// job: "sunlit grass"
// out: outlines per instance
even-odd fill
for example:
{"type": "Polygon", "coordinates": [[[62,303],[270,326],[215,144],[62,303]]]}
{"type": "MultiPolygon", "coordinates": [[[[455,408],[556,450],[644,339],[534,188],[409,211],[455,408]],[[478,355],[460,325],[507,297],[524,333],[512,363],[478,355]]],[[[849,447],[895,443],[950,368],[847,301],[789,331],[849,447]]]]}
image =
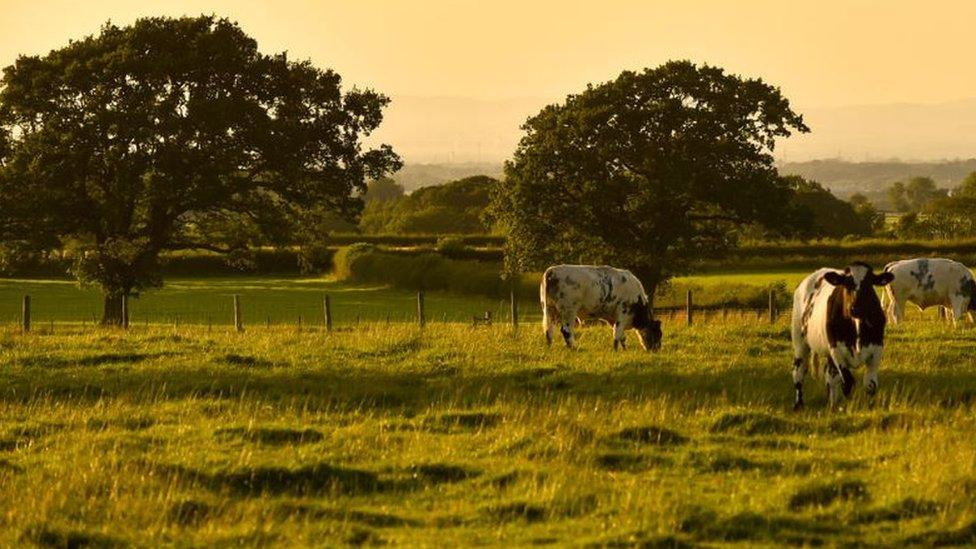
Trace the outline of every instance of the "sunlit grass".
{"type": "Polygon", "coordinates": [[[785,319],[773,326],[750,317],[706,320],[689,329],[678,320],[667,324],[663,352],[611,352],[609,330],[599,326],[584,328],[579,351],[545,347],[538,325],[523,325],[516,337],[506,325],[473,328],[464,323],[433,323],[422,331],[410,323],[365,322],[329,333],[319,328],[250,326],[244,334],[197,325],[135,327],[127,333],[74,324],[22,336],[11,326],[0,332],[0,544],[77,542],[196,545],[229,544],[329,545],[385,542],[410,545],[637,543],[847,544],[964,543],[976,542],[976,424],[971,407],[976,396],[975,329],[955,329],[918,317],[891,330],[876,403],[866,402],[860,392],[843,410],[828,413],[820,380],[808,382],[808,410],[791,414],[790,350],[785,319]]]}

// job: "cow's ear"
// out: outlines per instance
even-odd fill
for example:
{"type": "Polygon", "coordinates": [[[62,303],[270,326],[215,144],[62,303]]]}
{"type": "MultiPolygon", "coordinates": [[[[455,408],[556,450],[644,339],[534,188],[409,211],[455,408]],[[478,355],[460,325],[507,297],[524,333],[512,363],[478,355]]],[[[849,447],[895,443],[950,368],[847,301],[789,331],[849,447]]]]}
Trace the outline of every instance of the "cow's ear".
{"type": "Polygon", "coordinates": [[[875,276],[873,284],[876,286],[884,286],[890,283],[894,278],[894,274],[891,272],[883,272],[880,274],[875,276]]]}
{"type": "Polygon", "coordinates": [[[848,276],[844,274],[831,271],[824,274],[824,280],[825,280],[832,285],[837,286],[846,286],[848,276]]]}

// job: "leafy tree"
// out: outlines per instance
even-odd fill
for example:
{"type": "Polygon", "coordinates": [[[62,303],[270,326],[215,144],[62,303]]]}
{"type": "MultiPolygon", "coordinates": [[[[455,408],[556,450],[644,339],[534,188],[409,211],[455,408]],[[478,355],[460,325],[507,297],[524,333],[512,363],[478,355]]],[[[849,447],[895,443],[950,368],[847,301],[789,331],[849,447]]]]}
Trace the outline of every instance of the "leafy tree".
{"type": "Polygon", "coordinates": [[[892,184],[887,191],[888,199],[892,210],[896,212],[905,212],[910,211],[911,207],[906,197],[906,191],[905,184],[899,181],[892,184]]]}
{"type": "Polygon", "coordinates": [[[404,196],[404,187],[390,178],[385,177],[368,182],[364,199],[367,205],[371,203],[379,203],[384,204],[392,202],[401,198],[404,196]]]}
{"type": "Polygon", "coordinates": [[[830,191],[814,181],[806,180],[800,176],[790,175],[782,178],[794,192],[791,202],[794,209],[801,211],[800,221],[793,224],[792,231],[794,235],[803,238],[840,238],[850,235],[870,235],[873,229],[871,223],[860,215],[852,204],[836,198],[830,191]]]}
{"type": "Polygon", "coordinates": [[[954,191],[953,196],[962,196],[972,198],[976,198],[976,172],[971,172],[960,184],[954,191]]]}
{"type": "Polygon", "coordinates": [[[849,198],[848,202],[853,208],[858,217],[865,223],[871,233],[885,229],[885,217],[883,212],[879,212],[872,202],[863,194],[856,193],[849,198]]]}
{"type": "Polygon", "coordinates": [[[490,200],[491,192],[499,181],[487,176],[473,176],[441,185],[424,187],[394,202],[374,204],[369,202],[361,224],[364,231],[375,233],[402,234],[479,234],[487,232],[484,214],[490,200]]]}
{"type": "Polygon", "coordinates": [[[509,230],[506,265],[510,273],[536,269],[557,261],[608,263],[632,269],[641,279],[650,295],[663,280],[694,267],[703,257],[722,254],[735,246],[737,230],[751,223],[780,228],[794,222],[789,205],[793,192],[777,174],[771,155],[776,139],[809,130],[777,89],[757,79],[744,79],[717,68],[678,61],[640,72],[623,72],[616,80],[594,86],[542,110],[523,125],[525,133],[505,170],[506,180],[493,200],[492,212],[509,230]]]}
{"type": "Polygon", "coordinates": [[[128,28],[107,24],[98,33],[41,56],[23,56],[4,70],[0,91],[0,241],[8,248],[45,250],[72,243],[76,250],[74,272],[80,281],[99,285],[105,295],[104,323],[119,323],[121,297],[161,284],[159,257],[166,250],[201,249],[234,254],[257,242],[290,241],[294,236],[291,224],[308,206],[322,206],[353,219],[362,207],[354,193],[365,191],[365,183],[401,166],[398,158],[387,145],[365,150],[361,140],[379,125],[387,98],[370,90],[343,91],[339,74],[289,59],[285,54],[265,55],[234,22],[213,17],[141,19],[128,28]]]}
{"type": "Polygon", "coordinates": [[[921,212],[931,202],[937,199],[947,196],[947,192],[943,189],[939,189],[934,180],[928,177],[913,177],[905,187],[905,195],[910,207],[912,211],[921,212]]]}

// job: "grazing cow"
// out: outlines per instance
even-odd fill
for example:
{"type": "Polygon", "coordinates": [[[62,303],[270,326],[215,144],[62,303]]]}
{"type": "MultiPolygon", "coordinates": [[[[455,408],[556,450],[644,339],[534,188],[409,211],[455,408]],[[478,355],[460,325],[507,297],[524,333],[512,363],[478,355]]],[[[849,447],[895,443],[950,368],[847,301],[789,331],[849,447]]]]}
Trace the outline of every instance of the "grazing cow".
{"type": "Polygon", "coordinates": [[[629,271],[606,266],[568,265],[559,265],[548,268],[544,273],[540,287],[540,298],[543,310],[543,326],[547,344],[551,344],[554,330],[558,326],[568,347],[574,348],[575,340],[573,329],[578,319],[595,318],[606,321],[614,327],[614,349],[625,348],[625,330],[632,328],[636,330],[641,344],[647,351],[660,348],[662,334],[659,321],[652,318],[648,298],[640,281],[629,271]]]}
{"type": "Polygon", "coordinates": [[[889,272],[875,274],[870,266],[857,261],[842,271],[831,269],[820,269],[804,279],[795,290],[792,323],[792,341],[794,353],[793,376],[795,391],[795,411],[803,407],[802,385],[811,357],[826,359],[825,375],[830,406],[835,407],[841,390],[849,397],[855,381],[850,369],[867,364],[863,380],[866,392],[873,397],[878,387],[878,370],[882,356],[886,318],[874,287],[887,285],[895,277],[889,272]]]}
{"type": "Polygon", "coordinates": [[[972,272],[964,265],[953,260],[938,258],[926,259],[922,258],[897,261],[887,264],[884,270],[894,275],[894,281],[885,288],[884,297],[887,302],[886,307],[890,320],[895,324],[903,319],[905,303],[909,301],[922,310],[931,306],[944,306],[952,311],[953,325],[967,313],[972,320],[971,311],[976,310],[976,285],[972,272]]]}

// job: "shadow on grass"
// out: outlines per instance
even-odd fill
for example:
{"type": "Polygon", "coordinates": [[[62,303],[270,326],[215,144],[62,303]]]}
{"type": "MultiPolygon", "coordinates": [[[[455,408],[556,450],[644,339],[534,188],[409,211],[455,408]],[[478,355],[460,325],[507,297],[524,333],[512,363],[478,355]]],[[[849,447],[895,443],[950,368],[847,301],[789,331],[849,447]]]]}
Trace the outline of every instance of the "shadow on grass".
{"type": "Polygon", "coordinates": [[[373,471],[337,466],[327,463],[319,463],[297,468],[265,466],[234,470],[204,471],[183,465],[147,463],[150,469],[178,480],[219,492],[227,492],[242,496],[279,495],[305,497],[332,495],[368,495],[381,492],[418,490],[434,485],[459,482],[479,476],[481,472],[454,465],[437,463],[416,465],[382,477],[373,471]]]}
{"type": "Polygon", "coordinates": [[[238,438],[250,442],[268,445],[293,445],[318,442],[324,438],[323,434],[313,429],[300,429],[265,427],[229,427],[215,430],[215,436],[222,439],[238,438]]]}
{"type": "MultiPolygon", "coordinates": [[[[245,394],[249,401],[267,403],[299,403],[311,410],[377,409],[422,412],[433,402],[462,401],[473,407],[490,407],[499,402],[521,402],[552,401],[552,388],[525,383],[527,370],[520,370],[427,377],[407,369],[401,371],[327,365],[313,369],[287,368],[256,368],[175,364],[165,369],[132,368],[109,371],[98,369],[86,371],[82,379],[51,369],[16,369],[6,374],[0,387],[0,397],[9,402],[27,402],[47,397],[65,400],[93,401],[112,397],[150,398],[156,401],[192,398],[238,399],[245,394]]],[[[783,415],[760,412],[729,413],[719,418],[710,428],[713,433],[751,436],[800,434],[812,431],[846,434],[874,428],[890,429],[911,427],[913,420],[892,416],[885,425],[841,415],[827,423],[811,419],[811,414],[785,415],[792,405],[792,391],[785,373],[760,365],[731,368],[720,375],[707,371],[679,371],[666,367],[603,372],[565,371],[543,378],[561,381],[559,398],[595,398],[638,402],[663,398],[678,399],[689,409],[704,408],[720,401],[723,405],[782,409],[783,415]],[[728,379],[749,379],[736,390],[730,390],[728,379]]],[[[907,403],[961,406],[969,393],[976,394],[976,372],[893,373],[885,377],[885,386],[905,397],[907,403]]],[[[498,419],[489,415],[439,419],[451,428],[485,428],[498,419]]],[[[57,359],[62,364],[78,364],[71,359],[57,359]]],[[[631,436],[646,436],[636,430],[631,436]]],[[[648,439],[655,435],[647,430],[648,439]]],[[[527,365],[529,371],[538,366],[527,365]]]]}
{"type": "Polygon", "coordinates": [[[731,542],[754,541],[770,541],[783,544],[811,546],[822,545],[827,542],[826,536],[835,536],[842,532],[842,527],[833,522],[807,518],[780,516],[745,512],[721,518],[714,510],[695,508],[685,514],[678,524],[678,530],[703,541],[722,541],[731,542]]]}
{"type": "Polygon", "coordinates": [[[29,543],[39,547],[55,548],[59,549],[70,548],[101,548],[122,547],[126,545],[119,540],[103,534],[88,532],[83,530],[45,524],[41,524],[28,527],[21,533],[20,542],[29,543]]]}

